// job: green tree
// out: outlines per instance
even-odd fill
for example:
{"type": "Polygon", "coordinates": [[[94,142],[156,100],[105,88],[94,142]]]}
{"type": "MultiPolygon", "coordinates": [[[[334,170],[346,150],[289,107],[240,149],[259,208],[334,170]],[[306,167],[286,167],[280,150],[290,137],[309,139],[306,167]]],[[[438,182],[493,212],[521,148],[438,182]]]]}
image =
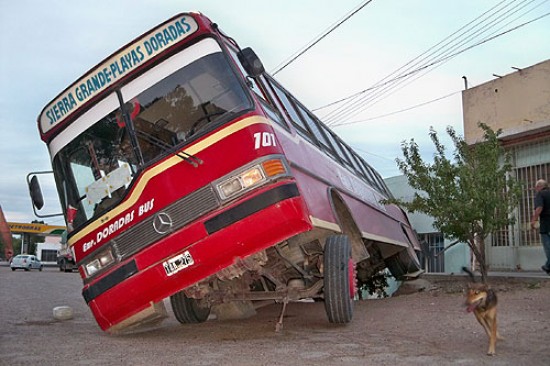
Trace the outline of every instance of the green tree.
{"type": "Polygon", "coordinates": [[[4,243],[1,237],[0,238],[0,258],[4,259],[4,243]]]}
{"type": "Polygon", "coordinates": [[[14,256],[18,254],[21,254],[21,250],[22,240],[20,236],[18,235],[14,236],[13,237],[13,244],[14,256]]]}
{"type": "Polygon", "coordinates": [[[485,257],[485,238],[496,230],[515,223],[512,213],[519,201],[521,186],[509,173],[512,169],[509,155],[505,152],[498,139],[502,130],[494,131],[482,122],[478,126],[483,130],[484,140],[473,145],[469,145],[455,131],[451,126],[446,129],[454,144],[452,159],[446,157],[445,148],[440,142],[436,132],[430,127],[430,137],[436,148],[433,163],[425,163],[420,154],[418,145],[412,139],[408,142],[404,141],[401,146],[404,158],[396,160],[399,168],[407,178],[409,185],[417,191],[411,201],[406,202],[399,199],[390,199],[385,203],[397,203],[411,212],[422,212],[434,218],[434,226],[449,239],[467,243],[479,264],[483,282],[487,282],[487,267],[485,257]]]}
{"type": "MultiPolygon", "coordinates": [[[[14,236],[12,234],[12,241],[14,256],[21,253],[21,239],[16,236],[18,235],[14,236]]],[[[0,258],[5,259],[4,256],[4,244],[5,244],[1,238],[0,239],[0,258]]]]}

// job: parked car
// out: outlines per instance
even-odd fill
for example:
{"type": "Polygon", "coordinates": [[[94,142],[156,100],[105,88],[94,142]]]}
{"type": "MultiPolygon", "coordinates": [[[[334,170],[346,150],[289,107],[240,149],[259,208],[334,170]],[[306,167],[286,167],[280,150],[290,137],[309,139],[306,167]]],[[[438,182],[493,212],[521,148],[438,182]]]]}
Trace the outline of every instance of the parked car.
{"type": "Polygon", "coordinates": [[[13,272],[17,269],[23,269],[28,272],[30,269],[37,269],[42,272],[43,267],[43,263],[34,255],[21,254],[14,257],[11,262],[10,266],[13,272]]]}

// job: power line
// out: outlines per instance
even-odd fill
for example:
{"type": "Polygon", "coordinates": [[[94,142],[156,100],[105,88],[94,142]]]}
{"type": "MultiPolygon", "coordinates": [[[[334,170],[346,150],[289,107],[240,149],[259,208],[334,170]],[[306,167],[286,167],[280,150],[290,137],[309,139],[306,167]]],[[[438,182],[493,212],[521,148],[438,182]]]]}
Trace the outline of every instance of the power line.
{"type": "MultiPolygon", "coordinates": [[[[473,30],[479,32],[475,28],[482,24],[492,17],[497,15],[511,5],[511,3],[505,4],[502,8],[501,5],[506,2],[503,0],[481,15],[476,18],[421,54],[381,80],[376,84],[379,84],[393,75],[398,74],[402,69],[405,74],[404,76],[408,76],[417,72],[409,72],[412,68],[422,64],[422,62],[430,62],[428,58],[433,56],[437,57],[446,52],[448,46],[473,30]],[[491,15],[486,17],[487,13],[491,15]],[[459,33],[459,36],[454,36],[459,33]],[[425,57],[421,57],[427,54],[425,57]]],[[[343,118],[356,110],[383,92],[386,92],[393,87],[389,86],[383,89],[376,94],[375,92],[368,94],[361,93],[356,95],[354,99],[325,116],[330,122],[339,118],[343,118]],[[356,104],[348,108],[352,103],[356,104]],[[369,100],[365,101],[368,97],[369,100]]],[[[402,75],[395,78],[402,82],[402,75]]],[[[384,82],[383,87],[390,83],[384,82]]]]}
{"type": "MultiPolygon", "coordinates": [[[[524,0],[517,4],[513,4],[516,0],[506,4],[502,1],[434,46],[389,75],[382,79],[373,86],[350,96],[316,109],[317,110],[343,103],[341,106],[327,114],[324,118],[328,125],[340,125],[335,121],[347,118],[360,112],[381,99],[385,95],[395,91],[398,86],[414,76],[419,79],[422,75],[416,75],[427,68],[447,61],[459,54],[474,47],[496,38],[549,15],[546,14],[501,33],[494,35],[498,31],[548,1],[544,0],[511,21],[502,26],[484,39],[468,47],[463,47],[466,45],[536,1],[537,0],[524,0]],[[399,74],[391,79],[389,77],[399,74]]],[[[407,84],[415,80],[410,80],[407,84]]]]}
{"type": "MultiPolygon", "coordinates": [[[[442,59],[436,61],[412,72],[408,74],[399,77],[388,82],[394,81],[399,79],[404,78],[424,70],[439,63],[445,62],[454,57],[473,48],[502,36],[526,25],[550,15],[550,11],[536,18],[500,33],[487,38],[479,42],[461,50],[442,59]]],[[[416,106],[385,115],[384,116],[390,115],[415,108],[423,105],[443,99],[457,93],[457,92],[450,94],[425,103],[420,104],[416,106]]],[[[345,122],[332,124],[332,127],[357,123],[383,117],[382,115],[378,117],[372,118],[364,120],[346,123],[345,122]]]]}
{"type": "Polygon", "coordinates": [[[356,121],[341,123],[335,126],[341,126],[361,123],[383,118],[397,114],[414,109],[445,99],[455,95],[462,92],[461,91],[457,91],[425,102],[424,102],[405,108],[396,111],[373,117],[356,121]]]}
{"type": "Polygon", "coordinates": [[[472,21],[450,35],[418,56],[408,62],[379,81],[373,86],[344,98],[313,110],[319,110],[343,101],[353,98],[362,94],[366,92],[388,84],[388,82],[392,82],[401,78],[400,75],[388,81],[385,81],[395,74],[405,68],[412,63],[423,56],[430,51],[454,35],[467,26],[471,24],[489,12],[497,7],[501,4],[507,0],[503,0],[492,8],[476,18],[472,21]]]}
{"type": "Polygon", "coordinates": [[[411,64],[409,67],[404,70],[405,74],[400,75],[397,83],[384,83],[384,88],[375,91],[368,94],[363,94],[352,100],[324,117],[328,119],[327,123],[334,124],[337,119],[341,119],[348,118],[364,110],[376,100],[387,94],[419,71],[437,63],[437,57],[444,61],[449,59],[447,56],[458,48],[478,37],[494,26],[495,22],[499,23],[506,19],[516,12],[519,7],[523,7],[536,0],[522,0],[519,4],[513,5],[516,0],[500,6],[506,1],[502,1],[437,44],[428,50],[382,80],[384,80],[411,64]],[[436,47],[437,49],[413,64],[418,59],[436,47]],[[409,71],[414,67],[420,65],[420,69],[409,71]],[[447,42],[439,47],[443,42],[447,42]]]}
{"type": "Polygon", "coordinates": [[[373,156],[386,160],[391,161],[396,161],[393,159],[391,159],[387,157],[370,152],[356,146],[350,145],[355,151],[357,151],[373,156]]]}
{"type": "MultiPolygon", "coordinates": [[[[418,69],[411,71],[406,74],[400,76],[398,82],[394,83],[386,83],[382,89],[373,91],[347,103],[346,110],[342,110],[333,115],[329,123],[333,125],[338,124],[337,120],[341,120],[357,114],[384,98],[409,84],[433,70],[426,69],[437,64],[441,65],[457,55],[463,52],[487,41],[496,38],[494,34],[475,44],[461,49],[460,48],[472,40],[488,30],[488,26],[494,27],[494,19],[489,25],[485,25],[476,34],[468,36],[468,39],[464,40],[436,56],[440,58],[428,60],[418,69]],[[420,75],[419,71],[425,71],[420,75]]],[[[500,23],[518,11],[518,8],[514,11],[508,11],[505,18],[501,18],[496,24],[500,23]]],[[[510,30],[499,34],[501,35],[509,32],[510,30]]],[[[516,26],[514,29],[520,28],[516,26]]]]}
{"type": "Polygon", "coordinates": [[[362,9],[374,0],[365,1],[346,15],[345,14],[344,18],[337,22],[327,30],[312,41],[307,45],[300,51],[291,56],[289,60],[282,65],[277,66],[275,71],[271,73],[274,76],[281,71],[314,46],[331,33],[354,15],[362,9]]]}

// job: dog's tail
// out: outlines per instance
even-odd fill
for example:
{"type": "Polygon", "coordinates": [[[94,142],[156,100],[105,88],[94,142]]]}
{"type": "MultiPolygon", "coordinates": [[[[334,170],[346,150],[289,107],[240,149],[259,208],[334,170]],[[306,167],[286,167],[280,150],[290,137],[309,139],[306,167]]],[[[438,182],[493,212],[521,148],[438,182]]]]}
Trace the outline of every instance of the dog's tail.
{"type": "Polygon", "coordinates": [[[475,278],[473,273],[467,268],[466,267],[462,267],[462,271],[463,271],[469,275],[473,283],[474,281],[475,283],[475,278]]]}

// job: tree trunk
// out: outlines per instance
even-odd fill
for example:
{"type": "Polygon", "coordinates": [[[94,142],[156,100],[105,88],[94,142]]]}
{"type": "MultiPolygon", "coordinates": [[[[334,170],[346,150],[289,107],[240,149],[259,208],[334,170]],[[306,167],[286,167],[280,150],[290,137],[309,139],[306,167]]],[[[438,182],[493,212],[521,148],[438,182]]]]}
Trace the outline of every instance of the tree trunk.
{"type": "MultiPolygon", "coordinates": [[[[478,262],[480,269],[481,277],[484,284],[487,280],[487,270],[485,258],[485,250],[484,240],[477,237],[473,238],[469,240],[468,244],[474,255],[474,259],[478,262]]],[[[472,268],[473,271],[476,268],[472,268]]]]}
{"type": "Polygon", "coordinates": [[[479,259],[481,276],[482,276],[482,281],[485,285],[487,282],[487,269],[485,251],[485,246],[484,237],[480,236],[479,237],[479,249],[480,255],[479,259]]]}

